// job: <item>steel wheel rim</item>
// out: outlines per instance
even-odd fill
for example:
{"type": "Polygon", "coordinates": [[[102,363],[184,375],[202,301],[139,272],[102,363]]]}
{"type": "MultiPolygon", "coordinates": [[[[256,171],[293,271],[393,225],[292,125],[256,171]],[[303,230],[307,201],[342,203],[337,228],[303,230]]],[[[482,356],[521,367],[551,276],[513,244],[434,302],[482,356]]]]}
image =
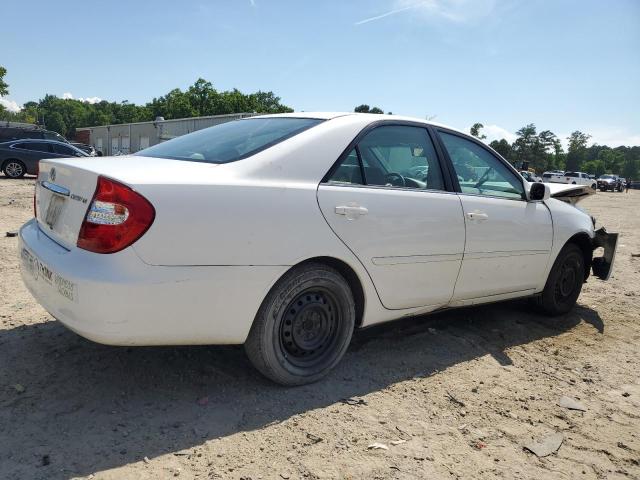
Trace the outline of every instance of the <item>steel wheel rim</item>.
{"type": "Polygon", "coordinates": [[[23,173],[23,169],[22,165],[16,162],[11,162],[7,164],[5,168],[5,172],[8,176],[13,177],[18,177],[23,173]]]}
{"type": "Polygon", "coordinates": [[[563,301],[570,297],[575,292],[578,275],[578,262],[574,259],[568,257],[562,265],[556,286],[555,292],[557,300],[563,301]]]}
{"type": "Polygon", "coordinates": [[[282,350],[289,362],[298,367],[307,368],[323,363],[330,354],[337,341],[342,317],[337,298],[332,292],[323,288],[310,288],[298,294],[285,310],[280,327],[280,342],[282,350]]]}

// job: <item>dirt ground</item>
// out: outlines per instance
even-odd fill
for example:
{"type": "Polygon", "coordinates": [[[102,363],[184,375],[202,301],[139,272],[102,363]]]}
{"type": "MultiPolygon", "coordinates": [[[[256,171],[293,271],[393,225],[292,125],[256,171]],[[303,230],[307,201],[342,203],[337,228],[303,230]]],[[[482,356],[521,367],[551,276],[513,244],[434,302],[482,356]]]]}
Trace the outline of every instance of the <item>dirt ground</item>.
{"type": "Polygon", "coordinates": [[[63,328],[36,303],[20,282],[16,238],[4,237],[31,217],[33,181],[0,179],[0,479],[100,479],[183,478],[265,479],[546,478],[640,478],[640,197],[640,193],[598,193],[580,204],[611,230],[621,233],[614,275],[610,281],[588,280],[576,309],[564,318],[549,319],[531,312],[526,302],[521,301],[440,313],[357,332],[345,359],[327,379],[310,386],[288,389],[269,383],[251,368],[240,347],[127,348],[96,345],[63,328]],[[562,432],[564,442],[555,453],[540,459],[522,446],[553,432],[562,432]],[[586,413],[556,405],[563,394],[583,403],[586,413]],[[377,441],[388,449],[367,448],[377,441]]]}

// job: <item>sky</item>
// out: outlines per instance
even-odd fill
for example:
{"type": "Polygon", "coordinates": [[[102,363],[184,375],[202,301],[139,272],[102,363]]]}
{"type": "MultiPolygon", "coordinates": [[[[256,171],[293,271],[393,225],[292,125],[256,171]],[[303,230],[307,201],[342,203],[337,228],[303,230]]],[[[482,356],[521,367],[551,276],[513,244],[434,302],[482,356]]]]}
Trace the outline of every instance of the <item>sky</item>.
{"type": "Polygon", "coordinates": [[[33,0],[5,4],[0,22],[0,64],[8,70],[9,95],[0,101],[12,109],[50,93],[60,97],[144,103],[175,88],[185,89],[200,77],[210,80],[218,90],[237,88],[246,93],[270,89],[297,111],[350,111],[363,102],[397,114],[426,118],[464,130],[477,121],[483,123],[488,137],[514,139],[514,132],[526,124],[535,123],[539,131],[549,129],[563,138],[576,129],[591,134],[593,143],[640,145],[640,0],[315,0],[105,1],[101,2],[33,0]]]}

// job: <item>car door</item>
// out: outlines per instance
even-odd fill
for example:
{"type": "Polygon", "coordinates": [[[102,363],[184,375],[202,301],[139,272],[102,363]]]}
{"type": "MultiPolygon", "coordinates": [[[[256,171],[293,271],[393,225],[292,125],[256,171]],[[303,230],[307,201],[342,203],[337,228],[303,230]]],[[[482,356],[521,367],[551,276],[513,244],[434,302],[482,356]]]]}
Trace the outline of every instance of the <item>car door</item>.
{"type": "Polygon", "coordinates": [[[480,142],[454,132],[438,129],[438,135],[449,158],[459,184],[459,197],[462,203],[466,228],[466,242],[463,262],[453,297],[454,301],[482,298],[509,293],[527,293],[538,287],[543,279],[552,244],[553,231],[550,212],[544,202],[527,202],[523,181],[508,164],[495,155],[480,142]]]}
{"type": "Polygon", "coordinates": [[[31,140],[32,141],[26,141],[13,145],[17,148],[20,148],[20,158],[25,164],[28,172],[35,172],[37,169],[37,165],[40,159],[50,158],[54,156],[51,148],[48,143],[31,140]]]}
{"type": "Polygon", "coordinates": [[[372,279],[382,303],[387,309],[396,309],[447,304],[452,296],[464,249],[465,231],[460,200],[452,189],[451,179],[446,177],[427,129],[422,126],[382,124],[362,133],[341,157],[319,186],[317,194],[318,202],[325,219],[334,232],[358,258],[372,279]]]}

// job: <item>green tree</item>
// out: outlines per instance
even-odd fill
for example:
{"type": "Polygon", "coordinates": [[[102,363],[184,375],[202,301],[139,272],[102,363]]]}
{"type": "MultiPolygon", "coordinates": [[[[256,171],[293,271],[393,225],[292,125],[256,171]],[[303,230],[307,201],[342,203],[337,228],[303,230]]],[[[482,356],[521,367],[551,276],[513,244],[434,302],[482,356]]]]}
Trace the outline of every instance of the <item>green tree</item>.
{"type": "Polygon", "coordinates": [[[567,137],[568,143],[568,151],[566,161],[566,170],[573,171],[580,170],[581,164],[586,158],[587,145],[590,135],[584,133],[576,130],[567,137]]]}
{"type": "Polygon", "coordinates": [[[4,78],[7,72],[6,68],[2,66],[0,66],[0,96],[3,96],[8,95],[9,91],[8,89],[9,85],[4,81],[4,78]]]}
{"type": "Polygon", "coordinates": [[[354,112],[361,113],[382,114],[384,113],[384,111],[378,107],[371,107],[367,104],[363,104],[356,107],[355,106],[354,112]]]}
{"type": "Polygon", "coordinates": [[[538,137],[535,124],[528,124],[516,132],[517,137],[512,146],[513,152],[513,160],[514,164],[521,168],[525,166],[533,167],[538,171],[543,170],[546,162],[544,156],[545,150],[538,137]]]}
{"type": "Polygon", "coordinates": [[[492,148],[508,161],[512,162],[513,153],[511,144],[505,139],[498,140],[494,140],[488,145],[492,148]]]}
{"type": "Polygon", "coordinates": [[[598,177],[606,173],[606,170],[604,166],[604,161],[595,159],[597,160],[588,160],[583,163],[581,167],[583,171],[594,175],[598,177]]]}
{"type": "Polygon", "coordinates": [[[59,133],[62,135],[67,135],[67,127],[64,121],[62,114],[60,112],[54,111],[46,120],[46,125],[48,129],[59,133]]]}
{"type": "Polygon", "coordinates": [[[487,138],[486,135],[480,133],[480,130],[484,128],[484,125],[481,123],[475,123],[470,129],[470,134],[475,137],[479,139],[483,140],[487,138]]]}

